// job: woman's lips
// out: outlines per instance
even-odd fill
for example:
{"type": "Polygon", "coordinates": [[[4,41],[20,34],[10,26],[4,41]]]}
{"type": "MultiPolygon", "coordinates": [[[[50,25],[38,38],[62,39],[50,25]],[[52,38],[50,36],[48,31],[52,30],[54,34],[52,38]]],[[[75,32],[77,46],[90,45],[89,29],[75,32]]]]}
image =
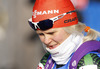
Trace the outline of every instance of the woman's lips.
{"type": "Polygon", "coordinates": [[[57,47],[59,45],[51,45],[47,46],[49,49],[53,49],[57,47]]]}

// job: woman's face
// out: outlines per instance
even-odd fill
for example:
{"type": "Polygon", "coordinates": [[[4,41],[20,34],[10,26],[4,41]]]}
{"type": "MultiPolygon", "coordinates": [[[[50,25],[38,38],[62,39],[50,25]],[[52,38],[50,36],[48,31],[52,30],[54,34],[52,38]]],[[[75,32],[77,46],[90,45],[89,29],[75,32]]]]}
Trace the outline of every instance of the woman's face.
{"type": "Polygon", "coordinates": [[[40,30],[36,31],[40,38],[40,39],[46,46],[47,47],[50,49],[53,49],[60,45],[65,39],[69,37],[70,33],[69,35],[66,31],[65,32],[63,28],[52,28],[54,29],[50,29],[45,31],[40,30]]]}

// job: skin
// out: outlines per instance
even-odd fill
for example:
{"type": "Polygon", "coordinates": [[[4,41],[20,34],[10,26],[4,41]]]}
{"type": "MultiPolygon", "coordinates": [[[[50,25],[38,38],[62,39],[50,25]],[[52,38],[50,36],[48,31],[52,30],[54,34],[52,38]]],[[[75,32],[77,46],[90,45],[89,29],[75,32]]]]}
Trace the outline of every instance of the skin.
{"type": "Polygon", "coordinates": [[[46,46],[47,47],[50,49],[53,49],[59,46],[64,40],[68,38],[70,34],[69,35],[66,31],[65,32],[63,28],[52,28],[54,29],[45,30],[47,31],[38,30],[36,31],[40,38],[40,39],[46,46]]]}

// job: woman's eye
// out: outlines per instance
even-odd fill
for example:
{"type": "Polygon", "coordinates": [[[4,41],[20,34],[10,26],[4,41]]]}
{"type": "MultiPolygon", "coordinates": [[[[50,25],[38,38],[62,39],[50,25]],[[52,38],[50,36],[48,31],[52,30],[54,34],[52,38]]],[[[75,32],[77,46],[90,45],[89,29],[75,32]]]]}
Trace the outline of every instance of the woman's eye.
{"type": "Polygon", "coordinates": [[[45,34],[42,33],[37,34],[41,36],[45,34]]]}
{"type": "Polygon", "coordinates": [[[53,32],[48,32],[50,33],[46,33],[52,35],[55,33],[53,32]]]}

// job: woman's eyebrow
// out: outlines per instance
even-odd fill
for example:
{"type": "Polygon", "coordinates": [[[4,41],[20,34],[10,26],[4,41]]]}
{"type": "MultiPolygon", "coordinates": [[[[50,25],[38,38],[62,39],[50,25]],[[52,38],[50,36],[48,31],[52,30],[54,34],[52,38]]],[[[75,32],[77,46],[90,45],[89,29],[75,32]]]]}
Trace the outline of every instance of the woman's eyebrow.
{"type": "Polygon", "coordinates": [[[48,33],[46,34],[51,33],[55,33],[57,31],[50,31],[45,33],[48,33]]]}

